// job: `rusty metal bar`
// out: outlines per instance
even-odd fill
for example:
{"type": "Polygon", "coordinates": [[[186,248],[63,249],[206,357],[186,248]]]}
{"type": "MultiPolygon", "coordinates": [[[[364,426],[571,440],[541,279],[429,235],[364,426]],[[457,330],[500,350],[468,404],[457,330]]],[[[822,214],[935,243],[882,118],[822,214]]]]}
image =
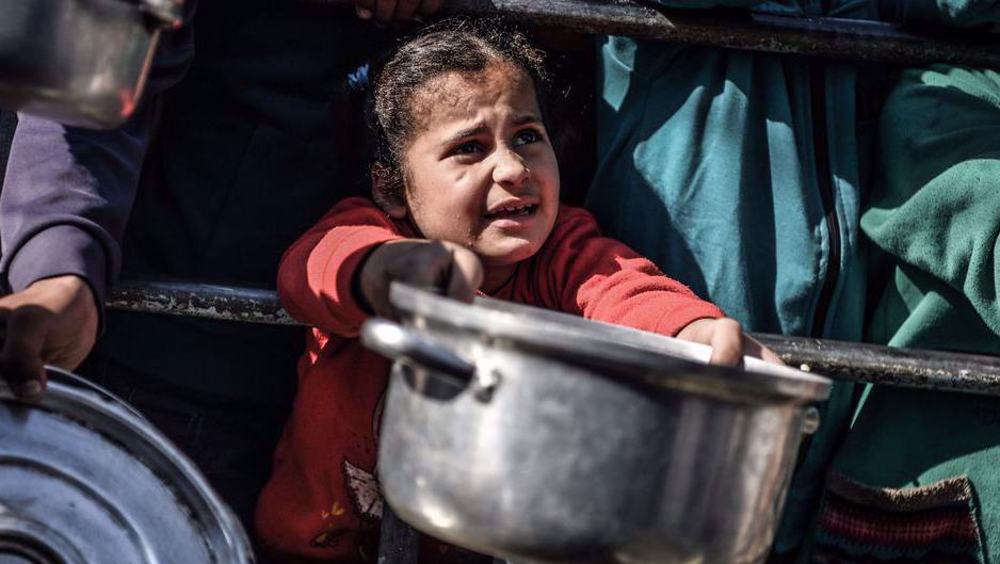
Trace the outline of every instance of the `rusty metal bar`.
{"type": "Polygon", "coordinates": [[[841,380],[914,388],[1000,396],[1000,357],[887,347],[878,345],[809,338],[762,334],[753,334],[757,339],[780,355],[785,362],[796,367],[806,364],[810,371],[841,380]]]}
{"type": "MultiPolygon", "coordinates": [[[[779,335],[753,334],[792,366],[807,365],[811,371],[841,380],[933,390],[1000,396],[1000,358],[976,355],[892,348],[875,345],[779,335]]],[[[300,325],[282,309],[274,292],[266,290],[199,284],[156,281],[152,282],[133,282],[122,282],[110,291],[107,307],[119,310],[196,317],[227,321],[288,325],[300,325]]]]}
{"type": "Polygon", "coordinates": [[[156,281],[122,281],[110,290],[106,302],[108,309],[194,317],[228,321],[283,325],[300,325],[283,310],[274,291],[250,288],[180,282],[156,281]]]}
{"type": "Polygon", "coordinates": [[[594,34],[608,34],[686,44],[784,54],[795,54],[858,61],[883,62],[908,65],[945,63],[994,68],[1000,67],[1000,34],[967,30],[944,32],[939,29],[914,31],[893,24],[823,17],[797,17],[724,11],[671,10],[661,8],[648,1],[630,0],[448,0],[444,6],[449,13],[476,15],[500,15],[548,28],[594,34]]]}

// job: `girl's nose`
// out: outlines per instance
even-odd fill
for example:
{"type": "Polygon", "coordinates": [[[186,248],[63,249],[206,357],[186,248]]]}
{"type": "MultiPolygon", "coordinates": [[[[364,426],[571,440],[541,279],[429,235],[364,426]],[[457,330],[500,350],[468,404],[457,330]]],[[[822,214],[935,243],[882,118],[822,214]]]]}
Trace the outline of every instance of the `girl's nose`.
{"type": "Polygon", "coordinates": [[[517,187],[525,183],[530,174],[530,170],[527,166],[522,157],[515,151],[508,148],[499,150],[497,157],[497,162],[493,170],[493,180],[498,184],[517,187]]]}

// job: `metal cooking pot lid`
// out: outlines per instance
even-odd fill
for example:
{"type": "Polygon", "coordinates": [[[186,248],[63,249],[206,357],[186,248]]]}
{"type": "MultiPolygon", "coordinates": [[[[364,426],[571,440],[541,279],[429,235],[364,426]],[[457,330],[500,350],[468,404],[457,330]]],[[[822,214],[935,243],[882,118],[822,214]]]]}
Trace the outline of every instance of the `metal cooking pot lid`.
{"type": "Polygon", "coordinates": [[[790,398],[800,401],[815,401],[828,399],[832,382],[827,378],[785,366],[774,365],[756,358],[745,357],[741,369],[706,365],[711,353],[710,347],[653,333],[585,319],[577,316],[479,296],[473,304],[467,304],[406,285],[393,283],[390,300],[404,316],[419,319],[420,323],[487,337],[497,344],[531,351],[572,363],[598,367],[613,375],[665,388],[682,389],[726,397],[732,399],[790,398]]]}
{"type": "Polygon", "coordinates": [[[8,387],[0,383],[0,563],[77,564],[139,563],[144,564],[245,563],[254,562],[246,535],[228,507],[224,505],[187,458],[136,411],[91,384],[68,383],[79,378],[49,367],[50,381],[44,400],[31,406],[15,401],[8,387]]]}

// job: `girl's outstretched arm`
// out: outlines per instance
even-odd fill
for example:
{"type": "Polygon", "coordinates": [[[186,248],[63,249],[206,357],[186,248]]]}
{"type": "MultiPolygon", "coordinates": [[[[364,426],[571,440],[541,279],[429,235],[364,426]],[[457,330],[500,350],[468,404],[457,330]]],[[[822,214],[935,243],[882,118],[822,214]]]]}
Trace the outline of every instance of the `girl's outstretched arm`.
{"type": "Polygon", "coordinates": [[[284,308],[297,320],[317,327],[325,332],[346,337],[356,337],[363,322],[369,315],[355,293],[354,277],[370,253],[382,243],[406,238],[405,228],[396,224],[369,200],[361,198],[349,198],[338,203],[313,227],[296,241],[283,255],[278,272],[278,294],[284,308]]]}
{"type": "Polygon", "coordinates": [[[536,285],[546,306],[592,319],[677,337],[713,346],[712,363],[737,364],[745,353],[780,363],[777,356],[744,334],[739,324],[726,316],[718,307],[696,296],[689,288],[665,275],[650,261],[617,240],[602,236],[593,217],[583,209],[564,207],[549,241],[539,255],[536,267],[536,285]]]}

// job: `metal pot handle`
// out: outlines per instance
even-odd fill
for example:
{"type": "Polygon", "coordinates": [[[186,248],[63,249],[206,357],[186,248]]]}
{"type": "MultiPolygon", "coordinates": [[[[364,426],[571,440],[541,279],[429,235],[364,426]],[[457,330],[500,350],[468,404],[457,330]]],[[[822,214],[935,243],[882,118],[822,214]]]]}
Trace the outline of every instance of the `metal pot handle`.
{"type": "Polygon", "coordinates": [[[444,346],[417,335],[412,331],[383,318],[372,318],[363,324],[361,334],[361,341],[363,345],[393,360],[415,364],[425,368],[443,373],[457,380],[464,385],[468,384],[475,374],[476,368],[475,364],[462,358],[444,346]]]}

